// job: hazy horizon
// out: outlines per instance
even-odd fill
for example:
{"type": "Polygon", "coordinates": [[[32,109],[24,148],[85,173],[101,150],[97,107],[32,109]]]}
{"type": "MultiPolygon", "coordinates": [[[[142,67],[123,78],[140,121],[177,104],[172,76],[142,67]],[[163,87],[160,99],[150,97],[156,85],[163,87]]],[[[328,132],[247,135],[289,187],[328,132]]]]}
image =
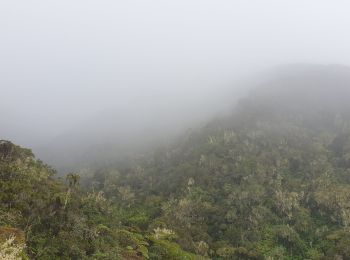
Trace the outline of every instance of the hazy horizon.
{"type": "Polygon", "coordinates": [[[134,128],[141,129],[154,125],[160,130],[174,127],[165,120],[172,119],[174,125],[190,125],[192,121],[203,120],[228,107],[231,101],[246,91],[244,85],[236,84],[240,80],[281,64],[299,63],[336,64],[350,65],[350,53],[346,51],[350,43],[347,31],[350,19],[347,13],[350,3],[339,1],[268,1],[106,1],[102,2],[88,1],[61,1],[57,2],[37,1],[3,1],[0,5],[0,67],[2,74],[0,81],[1,100],[0,107],[0,138],[9,139],[22,145],[33,147],[45,145],[58,137],[71,132],[88,131],[89,127],[83,128],[95,120],[100,120],[101,124],[93,127],[91,131],[97,135],[101,133],[113,133],[118,126],[118,120],[123,123],[123,131],[134,128]],[[114,117],[117,122],[105,124],[114,117]]]}

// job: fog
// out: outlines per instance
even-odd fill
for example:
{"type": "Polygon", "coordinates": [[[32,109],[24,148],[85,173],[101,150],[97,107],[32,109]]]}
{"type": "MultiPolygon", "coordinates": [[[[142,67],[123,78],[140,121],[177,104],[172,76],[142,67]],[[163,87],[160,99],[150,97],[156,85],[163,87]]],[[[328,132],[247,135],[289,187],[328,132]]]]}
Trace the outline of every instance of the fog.
{"type": "Polygon", "coordinates": [[[183,0],[171,1],[82,1],[0,1],[0,139],[8,139],[16,143],[30,147],[41,157],[50,160],[66,149],[77,155],[92,145],[110,143],[118,145],[123,140],[123,150],[129,143],[134,145],[147,139],[163,138],[206,121],[217,114],[230,108],[236,100],[248,90],[247,84],[242,83],[269,68],[289,63],[350,64],[350,38],[348,32],[350,24],[349,3],[345,1],[296,0],[234,1],[183,0]]]}

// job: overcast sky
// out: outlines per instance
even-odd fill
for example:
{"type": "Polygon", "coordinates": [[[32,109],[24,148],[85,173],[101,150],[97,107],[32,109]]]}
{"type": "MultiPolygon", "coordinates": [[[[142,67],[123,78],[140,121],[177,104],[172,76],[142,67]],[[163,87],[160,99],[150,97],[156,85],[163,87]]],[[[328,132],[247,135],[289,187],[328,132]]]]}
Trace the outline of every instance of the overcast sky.
{"type": "Polygon", "coordinates": [[[178,0],[171,1],[161,0],[110,0],[95,1],[85,0],[40,0],[1,0],[0,5],[0,118],[0,138],[9,138],[23,142],[26,134],[46,138],[54,136],[105,110],[131,107],[138,109],[157,108],[161,109],[192,104],[209,98],[235,79],[276,65],[288,63],[333,63],[350,64],[350,5],[350,1],[294,0],[178,0]]]}

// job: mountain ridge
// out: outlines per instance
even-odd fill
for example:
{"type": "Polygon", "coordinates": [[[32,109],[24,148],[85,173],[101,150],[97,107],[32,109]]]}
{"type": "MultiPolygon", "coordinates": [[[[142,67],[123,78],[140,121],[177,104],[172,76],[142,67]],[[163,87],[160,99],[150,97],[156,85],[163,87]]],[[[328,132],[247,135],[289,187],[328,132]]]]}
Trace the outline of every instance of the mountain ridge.
{"type": "Polygon", "coordinates": [[[65,259],[248,259],[348,259],[350,239],[350,107],[348,103],[350,70],[341,67],[341,74],[331,67],[322,67],[309,75],[304,67],[302,75],[295,73],[280,75],[263,83],[238,103],[230,115],[218,117],[201,127],[191,129],[166,146],[160,147],[150,154],[128,160],[119,160],[94,168],[84,169],[79,176],[75,172],[67,175],[67,183],[53,177],[55,171],[34,158],[32,153],[5,141],[0,141],[0,188],[6,192],[0,197],[0,230],[10,227],[11,233],[25,234],[26,254],[32,257],[47,257],[65,259]]]}

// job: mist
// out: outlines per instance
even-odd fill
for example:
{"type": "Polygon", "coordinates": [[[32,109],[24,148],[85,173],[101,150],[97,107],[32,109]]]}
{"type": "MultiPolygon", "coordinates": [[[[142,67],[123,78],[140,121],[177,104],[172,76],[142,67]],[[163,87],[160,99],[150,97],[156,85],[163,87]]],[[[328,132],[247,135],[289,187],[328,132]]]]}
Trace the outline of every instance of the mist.
{"type": "Polygon", "coordinates": [[[57,161],[57,153],[64,151],[66,157],[81,156],[85,150],[98,145],[103,151],[106,143],[118,146],[118,151],[159,140],[164,140],[230,109],[237,100],[249,90],[250,82],[268,68],[291,63],[350,64],[350,38],[348,34],[350,19],[348,13],[350,3],[343,1],[221,1],[76,1],[1,1],[0,6],[0,119],[0,137],[30,147],[41,157],[53,163],[60,161],[67,164],[67,157],[57,161]]]}

